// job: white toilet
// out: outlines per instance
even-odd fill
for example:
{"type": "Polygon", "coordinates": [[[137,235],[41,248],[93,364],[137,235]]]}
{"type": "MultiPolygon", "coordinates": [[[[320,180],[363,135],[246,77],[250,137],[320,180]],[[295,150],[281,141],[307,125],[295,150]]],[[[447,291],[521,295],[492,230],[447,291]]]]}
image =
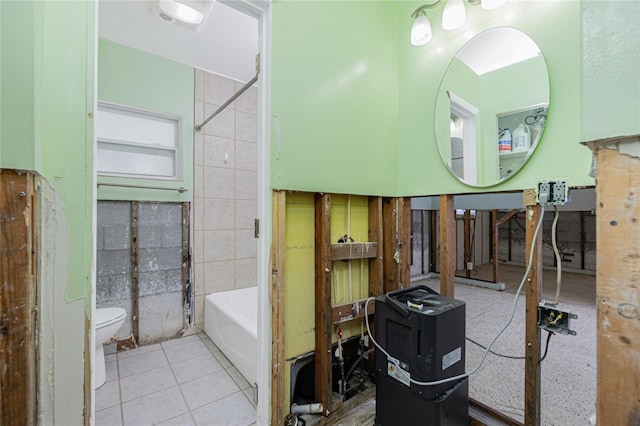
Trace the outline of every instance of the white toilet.
{"type": "Polygon", "coordinates": [[[111,342],[111,338],[116,334],[123,324],[126,317],[126,311],[122,308],[114,307],[112,308],[100,308],[95,310],[94,322],[95,326],[95,359],[93,373],[93,379],[94,389],[96,389],[105,383],[106,379],[106,373],[104,353],[104,349],[103,345],[111,342]]]}

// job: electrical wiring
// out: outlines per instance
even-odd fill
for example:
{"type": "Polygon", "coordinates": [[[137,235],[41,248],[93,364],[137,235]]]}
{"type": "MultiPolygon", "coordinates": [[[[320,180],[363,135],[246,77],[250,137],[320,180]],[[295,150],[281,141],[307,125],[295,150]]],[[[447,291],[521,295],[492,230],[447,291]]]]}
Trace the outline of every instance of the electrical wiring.
{"type": "Polygon", "coordinates": [[[554,205],[555,212],[553,221],[552,226],[552,244],[556,259],[557,267],[557,271],[556,278],[557,284],[555,298],[555,302],[556,306],[559,302],[561,286],[561,259],[557,244],[557,237],[556,239],[557,231],[557,224],[559,217],[559,211],[557,205],[554,205]]]}
{"type": "MultiPolygon", "coordinates": [[[[494,350],[489,350],[490,353],[496,356],[505,358],[510,359],[519,360],[523,360],[527,358],[523,356],[514,356],[501,354],[493,351],[494,350]]],[[[481,348],[486,350],[487,348],[483,345],[476,341],[470,338],[466,337],[465,338],[465,339],[481,348]]]]}
{"type": "Polygon", "coordinates": [[[540,364],[546,357],[548,352],[549,344],[551,336],[555,334],[553,332],[546,330],[548,334],[545,346],[545,351],[543,355],[538,362],[540,364]]]}
{"type": "MultiPolygon", "coordinates": [[[[396,365],[401,373],[413,384],[421,386],[432,386],[459,380],[463,379],[478,371],[481,367],[493,346],[497,340],[509,326],[513,320],[516,310],[519,296],[525,284],[528,275],[532,267],[534,250],[530,250],[528,265],[516,293],[514,300],[513,305],[509,319],[500,331],[496,335],[488,346],[477,366],[469,372],[459,375],[440,380],[429,382],[423,382],[412,379],[400,366],[400,361],[392,356],[384,349],[383,349],[373,337],[370,328],[368,316],[368,305],[371,300],[376,300],[372,297],[368,298],[365,304],[365,319],[367,330],[371,340],[374,344],[392,363],[396,365]]],[[[542,206],[539,219],[531,242],[536,241],[539,232],[542,226],[544,215],[544,206],[542,206]]]]}
{"type": "MultiPolygon", "coordinates": [[[[546,330],[548,334],[546,342],[545,349],[543,356],[539,359],[538,363],[540,363],[546,358],[548,351],[550,338],[554,333],[550,331],[546,330]]],[[[491,350],[488,351],[491,353],[499,357],[508,358],[506,359],[523,360],[527,358],[523,356],[515,356],[500,354],[491,350]]],[[[476,345],[486,350],[487,348],[481,344],[470,338],[466,337],[466,341],[467,340],[476,345]]]]}

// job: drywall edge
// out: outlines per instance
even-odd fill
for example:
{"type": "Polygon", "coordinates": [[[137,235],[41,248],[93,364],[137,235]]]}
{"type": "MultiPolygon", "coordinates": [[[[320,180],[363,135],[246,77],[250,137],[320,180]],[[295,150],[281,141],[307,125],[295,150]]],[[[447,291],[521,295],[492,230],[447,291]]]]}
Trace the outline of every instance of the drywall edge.
{"type": "Polygon", "coordinates": [[[65,424],[84,424],[84,369],[77,367],[84,364],[84,348],[85,300],[81,298],[67,302],[65,297],[67,288],[70,247],[67,226],[67,221],[62,200],[50,185],[44,178],[36,178],[36,189],[37,207],[35,224],[38,251],[37,258],[38,303],[39,311],[39,385],[38,423],[42,425],[65,424]]]}

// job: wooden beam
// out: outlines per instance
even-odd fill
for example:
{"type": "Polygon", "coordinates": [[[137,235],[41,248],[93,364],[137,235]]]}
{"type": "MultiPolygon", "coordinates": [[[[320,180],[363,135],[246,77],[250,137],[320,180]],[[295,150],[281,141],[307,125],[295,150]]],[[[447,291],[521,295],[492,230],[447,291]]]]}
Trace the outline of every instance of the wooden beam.
{"type": "Polygon", "coordinates": [[[400,215],[398,223],[399,224],[398,235],[398,240],[397,244],[400,255],[398,266],[398,282],[399,288],[405,288],[410,286],[411,270],[411,226],[412,222],[411,209],[411,199],[407,197],[400,197],[398,200],[399,209],[398,214],[400,215]]]}
{"type": "Polygon", "coordinates": [[[508,221],[521,210],[517,209],[513,209],[508,213],[497,221],[497,225],[498,227],[501,226],[508,221]]]}
{"type": "MultiPolygon", "coordinates": [[[[187,292],[187,286],[190,286],[190,299],[186,302],[191,306],[195,301],[195,286],[193,282],[189,282],[190,278],[191,261],[190,252],[190,202],[184,202],[182,206],[182,269],[183,305],[186,298],[187,292]]],[[[184,318],[184,324],[183,331],[196,320],[190,317],[191,308],[190,310],[185,309],[184,318]]]]}
{"type": "Polygon", "coordinates": [[[377,256],[369,261],[369,295],[374,297],[383,293],[383,242],[382,197],[369,197],[369,206],[368,210],[369,220],[369,224],[368,241],[377,243],[377,256]]]}
{"type": "Polygon", "coordinates": [[[139,345],[139,275],[138,252],[138,225],[139,205],[139,201],[132,201],[131,206],[131,254],[132,278],[131,300],[132,306],[131,311],[133,340],[135,345],[139,345]]]}
{"type": "MultiPolygon", "coordinates": [[[[360,300],[332,307],[331,319],[333,324],[349,321],[354,319],[364,317],[364,311],[367,298],[360,300]]],[[[368,309],[368,315],[375,313],[375,304],[370,302],[368,309]]]]}
{"type": "Polygon", "coordinates": [[[326,415],[330,414],[332,386],[332,371],[331,364],[332,358],[331,349],[332,339],[331,304],[331,272],[332,268],[331,255],[331,194],[315,194],[315,394],[316,402],[322,402],[326,415]]]}
{"type": "Polygon", "coordinates": [[[363,242],[357,243],[353,243],[337,243],[331,244],[331,260],[335,261],[338,260],[347,260],[371,258],[377,258],[377,248],[378,246],[376,242],[363,242]]]}
{"type": "Polygon", "coordinates": [[[465,274],[466,278],[471,278],[471,271],[468,267],[468,263],[471,262],[471,222],[470,209],[466,209],[464,215],[464,264],[465,274]]]}
{"type": "Polygon", "coordinates": [[[396,233],[397,209],[397,198],[383,198],[383,276],[383,293],[387,293],[399,289],[397,278],[397,264],[395,260],[397,237],[396,233]]]}
{"type": "Polygon", "coordinates": [[[0,180],[0,283],[0,366],[0,424],[9,426],[35,424],[36,400],[36,308],[35,261],[33,253],[34,241],[33,219],[34,215],[34,193],[33,174],[8,170],[2,170],[0,180]]]}
{"type": "Polygon", "coordinates": [[[497,209],[494,209],[491,214],[491,230],[492,234],[491,249],[492,253],[493,273],[493,282],[498,283],[498,230],[497,221],[498,213],[497,209]]]}
{"type": "Polygon", "coordinates": [[[429,268],[429,272],[437,272],[438,246],[438,211],[433,209],[430,213],[430,234],[429,249],[430,257],[429,268]]]}
{"type": "Polygon", "coordinates": [[[597,320],[597,419],[598,425],[640,425],[640,316],[640,209],[637,199],[637,192],[640,187],[640,166],[638,158],[620,153],[617,149],[600,148],[595,151],[597,170],[596,235],[597,247],[596,288],[597,320]]]}
{"type": "Polygon", "coordinates": [[[284,424],[285,412],[285,358],[285,281],[285,233],[286,191],[273,191],[272,200],[272,242],[270,252],[270,264],[272,269],[270,279],[270,296],[272,327],[272,344],[271,399],[271,426],[279,426],[284,424]]]}
{"type": "Polygon", "coordinates": [[[443,296],[454,297],[455,262],[456,252],[456,224],[455,220],[454,195],[440,195],[440,292],[443,296]]]}
{"type": "Polygon", "coordinates": [[[526,204],[526,258],[528,262],[530,254],[533,250],[532,266],[526,280],[525,349],[525,387],[524,392],[525,402],[525,426],[540,425],[540,360],[540,330],[537,324],[537,318],[538,306],[541,299],[542,289],[542,231],[540,231],[534,241],[534,233],[543,212],[541,206],[535,204],[535,200],[527,200],[527,190],[525,194],[525,203],[530,202],[534,204],[526,204]]]}

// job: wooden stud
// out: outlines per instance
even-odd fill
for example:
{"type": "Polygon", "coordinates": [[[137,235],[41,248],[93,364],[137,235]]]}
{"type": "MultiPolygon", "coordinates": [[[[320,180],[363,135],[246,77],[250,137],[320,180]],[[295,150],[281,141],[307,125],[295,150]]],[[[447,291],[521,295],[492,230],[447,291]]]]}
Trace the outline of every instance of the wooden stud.
{"type": "Polygon", "coordinates": [[[541,333],[537,323],[538,306],[541,299],[542,289],[542,230],[540,230],[535,240],[533,239],[536,227],[543,213],[542,207],[538,205],[526,205],[526,258],[528,263],[531,251],[533,251],[532,265],[526,280],[525,292],[526,296],[525,339],[525,387],[524,391],[525,419],[525,426],[540,425],[540,366],[539,362],[540,356],[540,339],[541,333]]]}
{"type": "Polygon", "coordinates": [[[437,272],[438,246],[438,211],[433,209],[430,213],[430,234],[429,251],[430,257],[429,268],[429,272],[437,272]]]}
{"type": "Polygon", "coordinates": [[[398,267],[398,278],[399,288],[405,288],[410,287],[411,269],[411,218],[411,199],[407,197],[402,197],[398,199],[399,212],[400,217],[398,223],[399,224],[397,245],[400,256],[398,267]]]}
{"type": "Polygon", "coordinates": [[[131,300],[132,306],[131,311],[133,340],[136,347],[139,343],[139,271],[138,258],[138,225],[139,205],[139,201],[132,201],[131,206],[131,253],[132,279],[131,300]]]}
{"type": "MultiPolygon", "coordinates": [[[[194,302],[195,287],[193,282],[189,283],[190,277],[191,260],[190,255],[190,202],[184,202],[182,207],[182,270],[183,304],[188,303],[191,307],[194,302]],[[187,289],[189,285],[191,286],[190,291],[190,300],[186,301],[187,289]]],[[[196,319],[190,317],[190,312],[193,310],[185,310],[184,317],[184,324],[183,331],[196,319]]]]}
{"type": "Polygon", "coordinates": [[[0,182],[0,283],[0,363],[3,367],[0,371],[0,424],[9,426],[35,424],[36,400],[36,308],[35,260],[33,254],[34,240],[33,236],[34,198],[33,174],[8,170],[2,170],[0,182]]]}
{"type": "Polygon", "coordinates": [[[382,197],[369,197],[369,207],[368,211],[369,219],[369,224],[368,241],[377,243],[377,256],[369,261],[369,295],[374,297],[383,293],[383,242],[382,197]]]}
{"type": "MultiPolygon", "coordinates": [[[[640,307],[640,209],[637,199],[637,192],[640,187],[640,162],[638,158],[620,153],[617,149],[603,147],[595,150],[597,168],[596,205],[596,232],[597,248],[596,287],[597,321],[597,425],[640,425],[640,307]]],[[[640,141],[640,137],[636,136],[635,147],[640,141]]]]}
{"type": "Polygon", "coordinates": [[[285,385],[284,381],[285,373],[285,312],[285,231],[286,191],[274,191],[272,198],[272,240],[270,258],[271,272],[270,281],[270,298],[272,322],[272,344],[271,399],[271,426],[279,426],[284,424],[285,410],[284,404],[285,398],[285,385]]]}
{"type": "Polygon", "coordinates": [[[456,224],[455,220],[454,195],[440,195],[440,293],[444,296],[454,298],[455,256],[456,258],[456,224]]]}
{"type": "Polygon", "coordinates": [[[497,227],[498,209],[493,209],[491,215],[491,233],[492,237],[491,246],[492,255],[493,271],[493,282],[497,283],[498,281],[498,225],[497,227]]]}
{"type": "Polygon", "coordinates": [[[466,278],[471,278],[471,271],[468,267],[468,263],[471,262],[471,220],[470,209],[466,209],[464,215],[464,264],[465,274],[466,278]]]}
{"type": "Polygon", "coordinates": [[[383,276],[383,293],[387,293],[399,289],[397,278],[397,265],[395,258],[397,237],[396,230],[397,210],[397,198],[383,198],[383,264],[383,276]]]}
{"type": "Polygon", "coordinates": [[[332,356],[331,352],[332,344],[331,299],[331,273],[332,269],[331,254],[331,194],[315,194],[315,393],[316,401],[322,403],[325,411],[324,415],[329,415],[331,410],[332,376],[332,370],[331,366],[332,356]]]}

